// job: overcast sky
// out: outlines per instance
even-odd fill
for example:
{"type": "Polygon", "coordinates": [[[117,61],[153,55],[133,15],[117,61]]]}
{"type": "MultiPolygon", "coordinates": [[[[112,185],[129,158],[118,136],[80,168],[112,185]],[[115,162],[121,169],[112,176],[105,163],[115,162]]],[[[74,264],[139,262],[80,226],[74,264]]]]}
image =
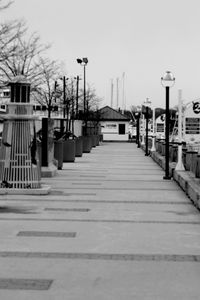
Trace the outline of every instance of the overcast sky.
{"type": "MultiPolygon", "coordinates": [[[[152,102],[153,106],[165,107],[165,91],[160,82],[161,76],[168,70],[172,71],[176,79],[175,85],[170,92],[170,106],[172,107],[178,103],[177,97],[179,88],[183,90],[183,97],[187,103],[200,97],[200,0],[194,0],[70,0],[14,0],[14,4],[8,9],[1,13],[2,19],[23,18],[27,21],[30,32],[37,31],[41,37],[42,42],[53,44],[48,53],[51,58],[63,61],[66,67],[66,76],[82,75],[84,69],[76,63],[76,58],[88,57],[89,62],[87,68],[87,80],[96,88],[98,95],[104,99],[102,105],[110,105],[111,93],[111,79],[114,79],[114,105],[116,102],[116,78],[122,79],[122,72],[126,72],[124,77],[126,106],[128,109],[132,105],[139,105],[148,97],[152,102]]],[[[120,85],[119,96],[119,104],[122,105],[122,89],[120,85]]]]}

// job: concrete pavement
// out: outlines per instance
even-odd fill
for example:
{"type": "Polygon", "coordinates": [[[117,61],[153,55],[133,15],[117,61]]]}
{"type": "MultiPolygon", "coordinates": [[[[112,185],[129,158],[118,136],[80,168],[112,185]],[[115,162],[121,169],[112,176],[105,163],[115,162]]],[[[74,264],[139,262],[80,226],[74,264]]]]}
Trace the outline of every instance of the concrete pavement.
{"type": "Polygon", "coordinates": [[[177,184],[172,180],[167,182],[162,179],[164,174],[163,170],[132,143],[104,143],[100,146],[92,149],[91,153],[85,154],[74,163],[64,163],[63,170],[58,171],[58,175],[53,178],[43,179],[43,184],[49,184],[53,187],[51,194],[47,196],[13,195],[1,195],[0,207],[0,299],[75,300],[131,300],[200,299],[199,281],[200,273],[200,214],[177,184]]]}

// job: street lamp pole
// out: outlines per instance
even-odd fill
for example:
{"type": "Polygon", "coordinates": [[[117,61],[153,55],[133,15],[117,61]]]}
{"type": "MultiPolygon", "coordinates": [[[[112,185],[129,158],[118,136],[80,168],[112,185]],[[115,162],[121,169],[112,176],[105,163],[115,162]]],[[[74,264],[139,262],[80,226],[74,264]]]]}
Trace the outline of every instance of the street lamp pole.
{"type": "Polygon", "coordinates": [[[162,178],[170,181],[171,177],[169,173],[169,128],[170,122],[169,103],[169,93],[170,87],[172,87],[174,85],[175,81],[175,79],[170,71],[166,71],[165,75],[161,78],[161,82],[164,87],[165,87],[166,91],[166,108],[165,112],[166,116],[165,121],[165,176],[162,178]]]}
{"type": "Polygon", "coordinates": [[[77,59],[77,63],[81,64],[83,66],[84,70],[84,89],[83,93],[84,101],[84,116],[85,126],[84,135],[87,135],[87,113],[86,109],[87,111],[86,100],[86,66],[88,62],[88,58],[85,57],[81,59],[79,58],[77,59]]]}
{"type": "Polygon", "coordinates": [[[135,107],[137,108],[135,115],[137,123],[136,124],[137,128],[135,129],[137,130],[136,133],[136,139],[137,147],[140,148],[140,123],[141,111],[141,107],[139,106],[135,107]]]}
{"type": "Polygon", "coordinates": [[[146,140],[144,144],[145,144],[145,156],[148,156],[149,155],[148,146],[148,132],[149,128],[148,123],[149,125],[149,120],[150,110],[151,102],[148,97],[147,99],[146,97],[146,99],[143,104],[143,113],[144,119],[145,121],[146,119],[145,124],[144,132],[146,132],[146,140]]]}
{"type": "Polygon", "coordinates": [[[136,112],[135,116],[136,114],[137,126],[136,139],[137,147],[140,148],[140,112],[136,112]]]}
{"type": "Polygon", "coordinates": [[[155,144],[156,135],[155,130],[155,108],[153,108],[152,120],[153,124],[151,125],[153,125],[152,132],[153,130],[152,137],[152,143],[151,152],[152,152],[156,151],[155,144]]]}
{"type": "Polygon", "coordinates": [[[143,113],[142,115],[142,138],[141,145],[145,145],[145,117],[143,113]]]}
{"type": "Polygon", "coordinates": [[[85,64],[83,65],[84,71],[84,115],[86,112],[86,65],[85,64]]]}
{"type": "Polygon", "coordinates": [[[164,179],[171,179],[171,176],[169,174],[169,120],[170,116],[169,111],[169,86],[166,86],[166,120],[165,127],[166,125],[165,132],[165,174],[164,179]]]}
{"type": "Polygon", "coordinates": [[[148,129],[149,125],[148,127],[149,121],[149,108],[147,105],[146,107],[145,115],[146,119],[146,134],[145,149],[145,156],[148,156],[149,155],[148,146],[148,137],[149,139],[148,135],[148,131],[149,127],[148,129]]]}

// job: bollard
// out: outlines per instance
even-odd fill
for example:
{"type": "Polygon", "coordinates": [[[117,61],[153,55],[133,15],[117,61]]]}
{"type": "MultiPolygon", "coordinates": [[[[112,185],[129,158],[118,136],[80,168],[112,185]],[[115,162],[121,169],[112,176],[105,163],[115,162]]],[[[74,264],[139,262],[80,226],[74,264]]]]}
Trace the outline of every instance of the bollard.
{"type": "Polygon", "coordinates": [[[82,157],[83,153],[83,140],[81,136],[80,136],[76,138],[75,141],[75,156],[78,157],[82,157]]]}
{"type": "Polygon", "coordinates": [[[61,139],[59,140],[55,140],[54,143],[54,157],[58,162],[58,170],[61,170],[63,166],[63,140],[61,139]]]}
{"type": "Polygon", "coordinates": [[[73,139],[68,139],[63,141],[63,162],[74,162],[75,160],[75,140],[73,139]]]}
{"type": "Polygon", "coordinates": [[[200,154],[197,154],[196,159],[196,163],[195,176],[196,178],[200,178],[200,154]]]}
{"type": "Polygon", "coordinates": [[[185,167],[186,171],[192,171],[194,169],[193,162],[195,155],[197,155],[197,151],[186,151],[186,162],[185,160],[186,164],[185,167]]]}

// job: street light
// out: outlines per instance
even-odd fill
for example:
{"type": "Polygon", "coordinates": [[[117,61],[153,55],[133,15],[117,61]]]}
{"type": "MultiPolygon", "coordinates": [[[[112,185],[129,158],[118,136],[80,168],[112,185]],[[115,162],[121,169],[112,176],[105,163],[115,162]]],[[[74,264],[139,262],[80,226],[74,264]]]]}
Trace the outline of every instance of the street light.
{"type": "Polygon", "coordinates": [[[165,124],[165,176],[162,178],[167,180],[171,179],[171,176],[169,174],[169,123],[170,119],[169,108],[169,89],[174,85],[175,81],[175,79],[173,75],[170,71],[166,71],[166,72],[162,78],[161,76],[161,83],[164,88],[165,86],[166,92],[166,110],[165,115],[166,113],[165,124]]]}
{"type": "Polygon", "coordinates": [[[88,58],[85,57],[81,59],[79,58],[77,58],[77,63],[78,63],[84,67],[84,110],[85,126],[85,130],[84,135],[87,135],[87,123],[86,108],[87,110],[86,105],[86,66],[88,62],[88,58]]]}
{"type": "Polygon", "coordinates": [[[146,97],[146,99],[143,104],[142,108],[142,112],[144,117],[144,121],[146,118],[146,123],[145,127],[144,132],[146,131],[146,135],[145,148],[145,156],[148,156],[149,155],[148,144],[148,138],[149,122],[150,114],[151,110],[150,105],[151,107],[151,102],[148,97],[147,99],[146,97]]]}
{"type": "Polygon", "coordinates": [[[152,143],[151,152],[152,152],[156,151],[155,142],[156,138],[155,127],[155,108],[153,108],[152,119],[152,126],[153,124],[152,128],[152,132],[153,130],[152,135],[152,143]]]}
{"type": "Polygon", "coordinates": [[[136,130],[137,128],[136,137],[136,143],[138,148],[140,148],[140,121],[141,111],[141,107],[139,106],[137,106],[137,111],[136,109],[135,115],[137,122],[137,126],[136,130]]]}

